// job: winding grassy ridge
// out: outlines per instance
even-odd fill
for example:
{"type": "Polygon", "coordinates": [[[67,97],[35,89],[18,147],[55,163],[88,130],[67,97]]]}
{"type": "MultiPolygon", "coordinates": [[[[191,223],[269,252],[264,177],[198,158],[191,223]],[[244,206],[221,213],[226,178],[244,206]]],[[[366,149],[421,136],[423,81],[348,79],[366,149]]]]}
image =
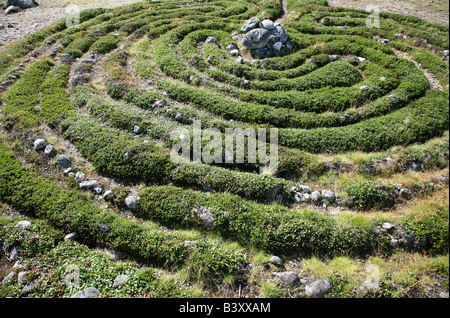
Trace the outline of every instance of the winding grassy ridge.
{"type": "Polygon", "coordinates": [[[26,294],[15,278],[0,289],[1,296],[69,297],[86,287],[100,288],[102,297],[168,297],[241,295],[242,287],[252,297],[306,297],[303,282],[288,288],[260,269],[259,264],[274,271],[287,270],[329,280],[332,288],[327,297],[432,297],[448,290],[448,254],[448,139],[449,123],[448,70],[449,28],[409,16],[381,12],[381,28],[367,27],[368,11],[331,7],[323,0],[287,0],[288,12],[283,12],[282,0],[242,0],[176,1],[142,1],[118,8],[81,11],[80,25],[68,29],[63,20],[6,47],[0,54],[0,78],[4,78],[0,92],[2,129],[0,143],[0,257],[7,259],[17,245],[29,274],[28,281],[38,276],[37,268],[44,268],[37,288],[26,294]],[[293,45],[291,54],[254,61],[239,39],[243,23],[254,16],[275,20],[279,18],[293,45]],[[83,283],[74,290],[63,284],[65,265],[56,255],[63,255],[83,270],[83,283]],[[381,282],[375,291],[362,291],[364,265],[377,264],[381,282]],[[204,130],[200,150],[216,160],[199,162],[193,158],[197,125],[204,130]],[[272,150],[269,139],[277,131],[278,168],[274,171],[265,160],[272,150]],[[247,148],[263,128],[267,129],[267,138],[253,158],[247,148]],[[171,150],[183,141],[191,160],[172,160],[171,150]],[[111,281],[123,272],[131,277],[122,289],[111,288],[111,281]],[[33,147],[36,138],[54,146],[55,155],[33,147]],[[81,178],[99,181],[100,189],[80,189],[81,178]],[[128,258],[129,262],[119,262],[97,251],[101,248],[128,258]],[[234,146],[216,154],[214,146],[223,146],[230,129],[234,146]],[[69,156],[72,172],[60,166],[59,155],[69,156]],[[280,255],[286,260],[282,267],[269,263],[271,255],[280,255]],[[242,59],[232,56],[226,48],[231,43],[239,49],[242,59]],[[34,225],[22,230],[14,224],[26,218],[34,225]],[[77,242],[65,242],[64,235],[76,232],[77,242]],[[213,130],[217,140],[206,139],[206,129],[213,130]],[[204,43],[210,37],[216,38],[218,43],[204,43]],[[431,84],[424,70],[437,80],[431,84]],[[322,190],[334,190],[331,197],[322,190]],[[433,295],[424,286],[432,285],[433,295]]]}

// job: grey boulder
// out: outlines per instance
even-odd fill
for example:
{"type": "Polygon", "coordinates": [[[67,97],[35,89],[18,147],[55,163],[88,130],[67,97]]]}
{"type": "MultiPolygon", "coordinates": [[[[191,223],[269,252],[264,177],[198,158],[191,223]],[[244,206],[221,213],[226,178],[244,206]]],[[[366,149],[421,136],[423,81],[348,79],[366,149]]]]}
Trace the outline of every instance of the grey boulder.
{"type": "Polygon", "coordinates": [[[128,208],[132,210],[136,210],[137,208],[137,204],[140,198],[139,196],[130,196],[125,199],[125,204],[128,208]]]}
{"type": "Polygon", "coordinates": [[[263,28],[268,30],[272,30],[276,28],[273,21],[266,19],[268,20],[263,20],[261,24],[263,28]]]}
{"type": "Polygon", "coordinates": [[[129,276],[127,275],[118,275],[115,279],[113,283],[112,289],[113,288],[118,288],[124,285],[125,283],[129,278],[129,276]]]}
{"type": "Polygon", "coordinates": [[[44,151],[45,154],[51,157],[52,157],[56,156],[57,152],[54,146],[52,145],[47,145],[44,151]]]}
{"type": "Polygon", "coordinates": [[[322,193],[322,197],[328,201],[328,202],[332,203],[336,200],[336,196],[335,196],[334,192],[327,190],[323,190],[322,193]]]}
{"type": "Polygon", "coordinates": [[[283,264],[283,260],[280,257],[276,256],[272,256],[269,260],[270,263],[276,265],[281,265],[283,264]]]}
{"type": "Polygon", "coordinates": [[[218,44],[218,40],[216,38],[212,37],[209,37],[205,40],[205,44],[211,44],[209,43],[218,44]]]}
{"type": "Polygon", "coordinates": [[[291,271],[286,271],[284,272],[273,272],[272,275],[274,278],[282,282],[287,285],[292,286],[294,286],[299,283],[300,279],[298,275],[295,273],[291,271]]]}
{"type": "Polygon", "coordinates": [[[322,298],[323,296],[331,291],[331,285],[329,281],[325,279],[318,279],[311,283],[306,286],[305,287],[305,291],[306,295],[312,298],[322,298]]]}
{"type": "Polygon", "coordinates": [[[23,220],[16,223],[16,227],[20,227],[22,229],[31,228],[32,225],[30,221],[24,220],[23,220]]]}
{"type": "Polygon", "coordinates": [[[46,144],[45,140],[41,139],[36,139],[34,142],[34,149],[37,151],[43,150],[46,146],[46,144]]]}
{"type": "Polygon", "coordinates": [[[249,50],[262,48],[266,46],[268,42],[270,34],[266,29],[258,28],[257,28],[245,34],[242,41],[243,45],[249,49],[251,49],[249,50]]]}
{"type": "Polygon", "coordinates": [[[85,181],[81,181],[79,185],[80,189],[85,190],[92,189],[98,186],[98,182],[95,180],[87,180],[85,181]]]}
{"type": "Polygon", "coordinates": [[[57,160],[57,162],[60,166],[64,168],[68,168],[71,164],[71,159],[64,155],[60,155],[57,160]]]}

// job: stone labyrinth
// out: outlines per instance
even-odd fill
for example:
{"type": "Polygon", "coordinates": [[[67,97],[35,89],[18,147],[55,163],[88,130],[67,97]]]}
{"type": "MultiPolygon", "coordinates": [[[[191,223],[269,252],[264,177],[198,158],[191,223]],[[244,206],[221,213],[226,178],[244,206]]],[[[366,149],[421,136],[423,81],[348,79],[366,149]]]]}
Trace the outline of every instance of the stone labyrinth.
{"type": "MultiPolygon", "coordinates": [[[[396,249],[417,250],[432,254],[449,248],[438,239],[443,233],[425,232],[422,222],[394,210],[414,199],[426,197],[448,184],[448,92],[448,28],[409,16],[380,12],[379,27],[368,27],[372,12],[328,6],[327,0],[265,1],[143,1],[114,9],[81,10],[79,24],[68,28],[65,19],[9,45],[0,54],[2,137],[0,141],[0,202],[30,217],[32,222],[43,222],[65,234],[76,233],[77,241],[90,247],[103,246],[166,270],[184,269],[192,278],[217,281],[231,274],[242,273],[256,251],[282,255],[352,256],[364,258],[375,253],[390,254],[396,249]],[[237,158],[238,152],[223,154],[223,160],[211,164],[170,160],[170,150],[177,141],[170,134],[178,129],[191,129],[199,121],[202,129],[217,128],[224,135],[226,129],[278,128],[278,171],[266,171],[260,162],[251,162],[245,153],[244,163],[225,163],[225,157],[237,158]],[[364,227],[354,220],[367,211],[391,211],[397,223],[374,218],[364,227]],[[428,171],[427,175],[412,181],[399,176],[428,171]],[[230,241],[243,247],[230,248],[230,241]]],[[[438,219],[448,225],[448,212],[438,219]]]]}

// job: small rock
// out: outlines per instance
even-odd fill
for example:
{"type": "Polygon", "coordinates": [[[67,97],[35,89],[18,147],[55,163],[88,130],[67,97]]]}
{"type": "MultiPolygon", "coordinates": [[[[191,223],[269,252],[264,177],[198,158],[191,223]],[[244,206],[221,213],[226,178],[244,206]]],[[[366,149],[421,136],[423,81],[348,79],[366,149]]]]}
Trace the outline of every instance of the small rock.
{"type": "Polygon", "coordinates": [[[278,42],[273,45],[273,49],[276,51],[281,51],[282,45],[282,43],[280,42],[278,42]]]}
{"type": "Polygon", "coordinates": [[[306,193],[310,193],[310,190],[308,186],[300,185],[300,187],[302,191],[302,192],[306,193]]]}
{"type": "Polygon", "coordinates": [[[359,62],[363,62],[367,60],[366,58],[361,57],[357,57],[357,58],[359,62]]]}
{"type": "Polygon", "coordinates": [[[241,31],[246,33],[254,29],[259,27],[261,21],[260,18],[256,17],[253,17],[245,22],[241,29],[241,31]]]}
{"type": "Polygon", "coordinates": [[[99,298],[100,294],[100,291],[97,289],[93,287],[89,287],[83,290],[82,290],[71,297],[72,298],[99,298]]]}
{"type": "Polygon", "coordinates": [[[125,204],[129,209],[136,210],[138,208],[137,204],[140,199],[140,197],[138,196],[130,196],[125,199],[125,204]]]}
{"type": "Polygon", "coordinates": [[[294,198],[297,203],[301,203],[301,202],[305,201],[302,194],[300,193],[295,193],[294,198]]]}
{"type": "Polygon", "coordinates": [[[23,285],[25,276],[26,276],[27,272],[28,271],[22,271],[18,273],[18,278],[17,282],[19,285],[23,285]]]}
{"type": "Polygon", "coordinates": [[[412,236],[407,234],[404,234],[402,238],[401,238],[399,242],[406,247],[410,247],[414,244],[415,240],[415,237],[412,236]]]}
{"type": "Polygon", "coordinates": [[[273,256],[269,259],[269,263],[276,265],[281,265],[283,264],[283,260],[279,257],[277,256],[273,256]]]}
{"type": "Polygon", "coordinates": [[[111,190],[107,190],[103,195],[103,199],[106,201],[110,199],[112,196],[112,192],[111,190]]]}
{"type": "Polygon", "coordinates": [[[38,279],[36,279],[30,282],[26,285],[24,287],[22,290],[22,293],[26,294],[28,293],[37,286],[38,282],[38,279]]]}
{"type": "Polygon", "coordinates": [[[364,281],[358,289],[358,292],[364,292],[370,290],[375,290],[375,291],[380,289],[380,288],[378,283],[373,281],[364,281]]]}
{"type": "Polygon", "coordinates": [[[57,162],[60,166],[64,168],[68,168],[71,164],[71,159],[64,155],[60,155],[57,160],[57,162]]]}
{"type": "Polygon", "coordinates": [[[226,46],[226,50],[228,51],[232,51],[237,49],[237,48],[234,44],[230,44],[226,46]]]}
{"type": "Polygon", "coordinates": [[[192,216],[197,219],[204,228],[209,229],[213,229],[215,225],[214,218],[213,214],[211,212],[211,208],[209,208],[202,206],[200,206],[192,209],[192,216]]]}
{"type": "Polygon", "coordinates": [[[15,272],[13,271],[9,273],[2,281],[2,285],[5,285],[13,279],[15,275],[15,272]]]}
{"type": "Polygon", "coordinates": [[[101,187],[96,187],[93,189],[95,193],[100,194],[101,194],[103,190],[102,189],[101,187]]]}
{"type": "Polygon", "coordinates": [[[20,11],[20,8],[12,5],[8,7],[7,7],[5,11],[4,10],[5,15],[6,15],[18,12],[20,11]]]}
{"type": "Polygon", "coordinates": [[[320,192],[318,191],[313,191],[311,195],[311,199],[316,203],[320,203],[321,199],[322,201],[322,196],[320,192]]]}
{"type": "Polygon", "coordinates": [[[369,87],[367,86],[362,86],[361,85],[360,90],[365,91],[369,90],[369,87]]]}
{"type": "Polygon", "coordinates": [[[235,56],[239,56],[240,54],[239,50],[235,49],[230,51],[230,55],[235,56]]]}
{"type": "Polygon", "coordinates": [[[86,59],[85,59],[80,62],[80,64],[89,64],[93,65],[97,63],[98,62],[94,59],[90,58],[86,59]]]}
{"type": "Polygon", "coordinates": [[[395,248],[398,247],[399,243],[399,241],[397,239],[393,238],[390,240],[390,245],[395,248]]]}
{"type": "Polygon", "coordinates": [[[341,59],[341,56],[339,55],[329,55],[328,58],[330,62],[332,62],[337,61],[341,59]]]}
{"type": "Polygon", "coordinates": [[[209,43],[218,44],[218,40],[216,38],[212,37],[209,37],[205,40],[205,44],[211,44],[209,43]]]}
{"type": "Polygon", "coordinates": [[[392,94],[388,96],[391,100],[395,102],[396,100],[397,102],[397,95],[393,94],[392,94]]]}
{"type": "Polygon", "coordinates": [[[54,146],[52,145],[47,145],[44,151],[45,154],[51,157],[52,157],[56,156],[57,152],[54,146]]]}
{"type": "Polygon", "coordinates": [[[331,285],[329,281],[325,279],[319,279],[305,286],[305,291],[306,295],[312,298],[322,298],[323,296],[331,291],[331,285]]]}
{"type": "Polygon", "coordinates": [[[18,258],[20,250],[20,247],[18,246],[13,246],[7,257],[8,258],[10,262],[14,261],[18,258]]]}
{"type": "Polygon", "coordinates": [[[23,221],[20,221],[14,226],[19,227],[22,229],[31,228],[32,226],[31,222],[26,220],[21,220],[23,221]]]}
{"type": "Polygon", "coordinates": [[[299,283],[300,280],[298,275],[295,273],[291,271],[286,271],[284,272],[273,272],[272,275],[274,278],[282,282],[287,285],[292,286],[293,286],[299,283]]]}
{"type": "Polygon", "coordinates": [[[46,144],[45,140],[41,139],[36,139],[34,142],[34,149],[37,151],[43,150],[46,146],[46,144]]]}
{"type": "Polygon", "coordinates": [[[402,34],[396,34],[394,35],[395,39],[405,39],[408,37],[406,35],[402,34]]]}
{"type": "Polygon", "coordinates": [[[401,189],[399,193],[401,197],[405,199],[409,199],[410,197],[410,193],[408,189],[406,188],[402,188],[404,189],[401,189]]]}
{"type": "Polygon", "coordinates": [[[382,224],[382,227],[388,231],[395,228],[396,227],[392,224],[388,222],[386,222],[382,224]]]}
{"type": "Polygon", "coordinates": [[[134,134],[140,134],[141,132],[141,128],[138,126],[134,126],[133,131],[134,134]]]}
{"type": "Polygon", "coordinates": [[[127,275],[118,275],[115,279],[113,283],[112,289],[113,288],[118,288],[124,285],[124,284],[129,278],[129,276],[127,275]]]}
{"type": "Polygon", "coordinates": [[[82,172],[77,172],[75,175],[75,180],[78,181],[83,181],[85,178],[85,174],[82,172]]]}
{"type": "Polygon", "coordinates": [[[323,190],[322,193],[322,197],[327,200],[331,203],[332,203],[336,200],[336,196],[335,196],[334,192],[327,190],[323,190]]]}
{"type": "Polygon", "coordinates": [[[101,232],[103,233],[107,233],[112,230],[111,229],[108,225],[107,225],[104,223],[99,223],[98,227],[101,232]]]}
{"type": "Polygon", "coordinates": [[[93,189],[94,188],[98,186],[98,182],[95,180],[87,180],[85,181],[81,181],[79,185],[80,189],[85,190],[93,189]]]}
{"type": "Polygon", "coordinates": [[[268,20],[263,20],[261,23],[263,28],[268,30],[272,30],[276,28],[273,21],[266,19],[268,20]]]}
{"type": "Polygon", "coordinates": [[[78,237],[77,234],[78,233],[73,232],[69,234],[68,234],[64,237],[64,241],[76,241],[77,237],[78,237]]]}

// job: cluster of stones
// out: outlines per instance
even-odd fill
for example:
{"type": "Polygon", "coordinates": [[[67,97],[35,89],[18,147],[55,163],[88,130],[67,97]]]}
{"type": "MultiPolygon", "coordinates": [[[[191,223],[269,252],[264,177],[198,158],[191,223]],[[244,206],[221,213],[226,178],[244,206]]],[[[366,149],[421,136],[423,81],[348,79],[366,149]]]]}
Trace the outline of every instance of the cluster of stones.
{"type": "MultiPolygon", "coordinates": [[[[10,283],[16,283],[22,287],[22,293],[26,294],[33,290],[39,284],[39,278],[31,280],[26,279],[28,271],[22,270],[23,265],[21,265],[21,259],[19,256],[20,246],[15,245],[6,255],[9,262],[15,262],[13,269],[1,282],[1,285],[4,286],[10,283]]],[[[73,295],[72,298],[98,298],[100,294],[99,290],[93,287],[88,287],[73,295]]],[[[112,283],[112,288],[116,289],[123,286],[130,277],[127,275],[118,275],[112,283]]],[[[33,226],[31,222],[27,220],[18,221],[15,226],[23,230],[29,229],[33,226]]],[[[76,241],[78,237],[74,231],[73,233],[68,234],[64,237],[64,241],[76,241]]],[[[73,281],[71,274],[67,274],[65,278],[66,281],[73,281]]]]}
{"type": "MultiPolygon", "coordinates": [[[[53,145],[47,144],[45,140],[39,138],[34,141],[34,150],[38,152],[42,152],[43,151],[45,155],[49,157],[53,157],[57,156],[56,160],[57,165],[63,169],[63,173],[69,177],[73,178],[77,181],[78,185],[81,190],[90,190],[94,191],[98,195],[102,194],[103,190],[101,186],[98,181],[94,180],[87,180],[85,175],[86,174],[80,171],[76,171],[72,166],[72,160],[65,155],[57,155],[57,151],[53,145]]],[[[103,195],[104,199],[106,200],[110,194],[107,190],[103,195]]]]}
{"type": "MultiPolygon", "coordinates": [[[[18,67],[15,67],[13,71],[6,77],[4,78],[2,82],[0,82],[0,92],[6,89],[7,87],[12,85],[20,78],[23,71],[25,67],[25,63],[20,63],[18,67]]],[[[31,58],[30,59],[26,59],[26,62],[30,62],[31,58]]],[[[4,27],[0,24],[0,30],[4,27]]]]}
{"type": "Polygon", "coordinates": [[[291,187],[290,191],[294,198],[297,203],[310,203],[320,205],[324,203],[333,204],[337,202],[337,198],[334,192],[330,191],[331,190],[315,191],[311,192],[307,186],[301,185],[299,188],[295,187],[291,187]]]}
{"type": "MultiPolygon", "coordinates": [[[[306,275],[290,270],[286,271],[273,271],[271,274],[273,280],[289,288],[290,287],[298,288],[297,297],[322,298],[334,290],[330,280],[324,278],[304,276],[306,275]]],[[[358,293],[362,293],[369,290],[375,291],[381,289],[377,282],[367,280],[360,285],[357,290],[358,293]]],[[[279,256],[272,256],[268,262],[278,267],[283,267],[284,262],[279,256]]]]}
{"type": "Polygon", "coordinates": [[[290,53],[292,49],[292,44],[285,30],[281,25],[270,20],[265,20],[261,21],[261,19],[257,17],[253,17],[245,22],[241,29],[245,34],[242,39],[242,44],[250,51],[253,58],[256,59],[261,59],[286,55],[290,53]]]}

